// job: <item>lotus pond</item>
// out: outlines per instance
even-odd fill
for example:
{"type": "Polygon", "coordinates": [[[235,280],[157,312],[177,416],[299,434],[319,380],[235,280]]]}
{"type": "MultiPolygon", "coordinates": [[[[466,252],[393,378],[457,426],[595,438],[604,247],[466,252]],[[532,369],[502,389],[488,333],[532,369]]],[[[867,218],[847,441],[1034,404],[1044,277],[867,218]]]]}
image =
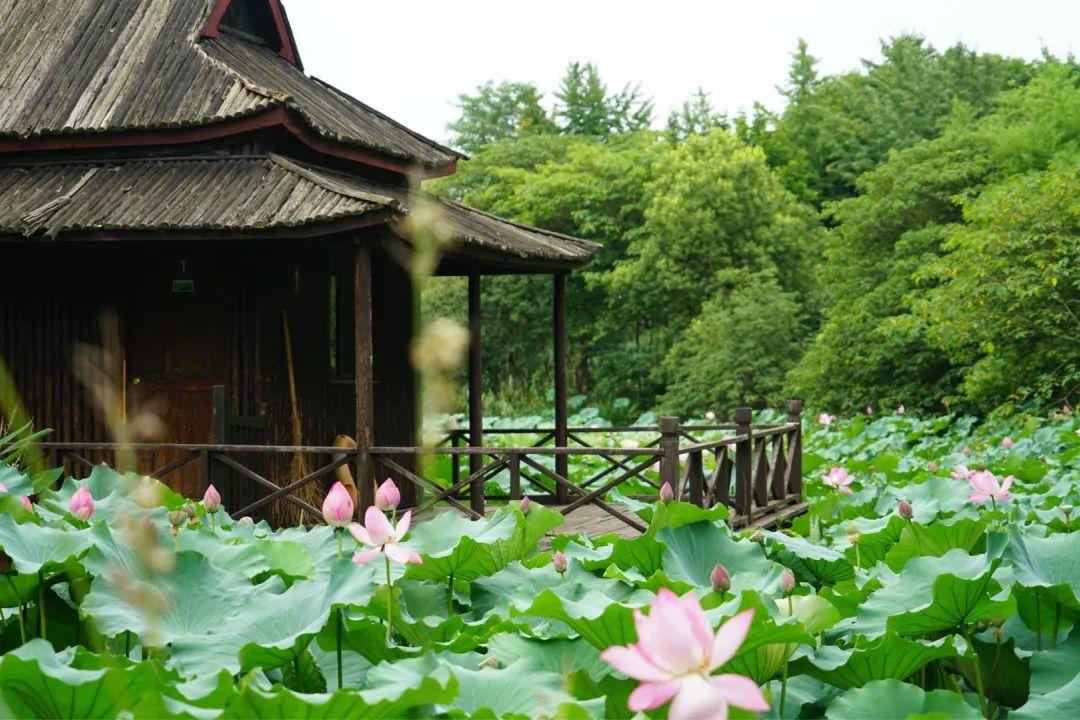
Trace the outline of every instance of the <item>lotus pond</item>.
{"type": "Polygon", "coordinates": [[[7,717],[302,718],[359,717],[631,717],[637,710],[651,717],[880,717],[1031,718],[1075,717],[1080,706],[1080,534],[1073,532],[1080,466],[1080,424],[1071,414],[978,424],[973,419],[892,417],[848,419],[807,427],[804,461],[810,512],[776,531],[733,534],[724,524],[725,511],[677,503],[645,505],[623,500],[650,525],[637,539],[557,535],[562,516],[538,505],[504,507],[487,520],[471,522],[451,512],[409,527],[406,517],[364,518],[364,529],[270,529],[180,497],[155,481],[98,467],[85,481],[64,480],[58,492],[41,489],[54,478],[0,465],[0,542],[4,572],[0,580],[0,714],[7,717]]]}

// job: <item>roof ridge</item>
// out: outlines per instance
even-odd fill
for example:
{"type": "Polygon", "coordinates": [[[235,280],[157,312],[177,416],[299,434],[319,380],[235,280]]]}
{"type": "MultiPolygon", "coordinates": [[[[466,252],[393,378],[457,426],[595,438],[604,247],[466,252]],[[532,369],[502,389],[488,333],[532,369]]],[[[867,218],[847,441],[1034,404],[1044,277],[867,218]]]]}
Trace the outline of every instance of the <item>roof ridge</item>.
{"type": "Polygon", "coordinates": [[[351,187],[320,174],[322,172],[334,172],[334,171],[316,166],[305,165],[277,153],[270,153],[267,157],[271,161],[290,172],[297,174],[327,190],[350,198],[392,207],[400,211],[400,203],[391,197],[351,187]]]}

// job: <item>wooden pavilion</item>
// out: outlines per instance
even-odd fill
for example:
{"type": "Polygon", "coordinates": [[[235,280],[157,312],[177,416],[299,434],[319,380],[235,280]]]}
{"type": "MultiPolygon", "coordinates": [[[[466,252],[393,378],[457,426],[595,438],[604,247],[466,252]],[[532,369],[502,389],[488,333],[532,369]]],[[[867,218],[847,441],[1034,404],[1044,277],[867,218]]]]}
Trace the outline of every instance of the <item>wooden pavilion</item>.
{"type": "MultiPolygon", "coordinates": [[[[441,231],[452,237],[437,273],[469,276],[473,338],[470,411],[479,419],[480,277],[489,273],[542,273],[554,275],[557,367],[565,366],[562,319],[563,273],[590,260],[598,245],[514,223],[409,190],[419,180],[453,173],[460,154],[419,135],[348,95],[306,74],[284,8],[278,0],[43,0],[0,5],[0,306],[0,351],[36,424],[53,429],[58,442],[104,442],[110,438],[71,370],[75,343],[99,343],[98,318],[107,311],[120,318],[120,383],[129,398],[161,399],[169,444],[208,443],[232,438],[214,433],[213,388],[223,388],[230,417],[265,417],[265,444],[291,441],[283,313],[289,320],[304,444],[329,445],[337,433],[355,434],[359,445],[416,446],[416,387],[409,359],[414,313],[410,274],[402,265],[412,242],[403,222],[417,201],[435,206],[441,231]]],[[[194,495],[192,472],[180,475],[180,489],[194,495]]],[[[565,393],[559,393],[560,417],[565,418],[565,393]]]]}
{"type": "Polygon", "coordinates": [[[297,488],[354,463],[362,507],[372,501],[374,473],[396,475],[408,505],[420,489],[476,518],[484,511],[486,480],[509,474],[507,501],[529,492],[570,512],[591,506],[639,531],[641,522],[605,502],[609,490],[632,479],[655,497],[662,481],[697,504],[729,503],[745,523],[798,510],[801,488],[799,403],[789,404],[788,422],[752,427],[749,409],[740,409],[734,424],[715,427],[735,434],[700,443],[672,417],[661,421],[656,441],[638,449],[589,447],[566,423],[565,277],[599,250],[595,243],[510,222],[418,191],[420,181],[453,173],[461,155],[400,125],[356,99],[306,74],[281,0],[10,0],[0,5],[0,356],[36,425],[53,429],[52,457],[89,468],[118,450],[92,396],[73,370],[74,348],[112,343],[101,369],[124,410],[155,400],[164,416],[165,436],[138,447],[144,472],[153,472],[190,497],[224,469],[227,507],[253,511],[280,497],[319,517],[318,508],[291,495],[297,488]],[[481,384],[481,277],[509,273],[551,274],[556,423],[544,437],[552,447],[485,448],[481,384]],[[417,384],[409,357],[416,312],[409,258],[418,248],[408,222],[422,215],[446,239],[436,273],[469,277],[469,430],[435,451],[453,456],[452,487],[440,486],[423,477],[418,460],[432,450],[417,447],[417,384]],[[282,489],[269,480],[299,450],[333,460],[282,489]],[[584,480],[573,480],[567,464],[573,454],[607,462],[607,468],[584,480]],[[337,434],[353,434],[358,447],[345,454],[330,445],[337,434]],[[245,482],[257,499],[229,496],[245,482]],[[101,331],[103,316],[114,318],[115,334],[101,331]],[[644,471],[659,466],[659,481],[644,471]]]}

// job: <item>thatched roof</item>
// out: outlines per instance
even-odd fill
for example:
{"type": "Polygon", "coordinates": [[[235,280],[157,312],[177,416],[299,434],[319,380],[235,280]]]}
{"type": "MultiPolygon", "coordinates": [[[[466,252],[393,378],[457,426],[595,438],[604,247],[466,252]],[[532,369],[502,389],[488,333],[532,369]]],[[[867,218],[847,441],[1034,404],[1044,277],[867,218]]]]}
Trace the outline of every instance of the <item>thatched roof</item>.
{"type": "Polygon", "coordinates": [[[328,139],[427,168],[452,166],[459,154],[415,133],[364,104],[306,75],[302,69],[262,43],[225,31],[210,39],[201,36],[215,5],[208,0],[9,0],[0,3],[0,137],[19,138],[202,126],[283,108],[294,114],[314,132],[328,139]]]}
{"type": "Polygon", "coordinates": [[[326,228],[331,222],[392,223],[410,215],[416,202],[429,204],[425,217],[462,247],[526,259],[573,265],[586,261],[598,250],[597,244],[512,223],[466,207],[397,186],[385,185],[276,155],[135,159],[0,166],[0,234],[25,238],[90,239],[104,235],[190,232],[208,235],[243,232],[254,235],[275,229],[326,228]]]}

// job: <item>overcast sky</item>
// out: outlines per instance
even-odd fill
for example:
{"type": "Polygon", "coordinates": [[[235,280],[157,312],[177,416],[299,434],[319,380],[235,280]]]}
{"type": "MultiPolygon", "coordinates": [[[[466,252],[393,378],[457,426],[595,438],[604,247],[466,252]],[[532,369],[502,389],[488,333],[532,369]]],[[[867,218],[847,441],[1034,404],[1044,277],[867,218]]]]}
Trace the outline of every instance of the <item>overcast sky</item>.
{"type": "Polygon", "coordinates": [[[823,74],[857,67],[862,58],[879,59],[879,39],[907,32],[920,33],[939,48],[961,41],[982,51],[1033,58],[1045,47],[1059,56],[1074,51],[1080,43],[1080,2],[1041,0],[765,0],[738,3],[700,0],[549,0],[527,2],[501,0],[285,0],[306,70],[435,140],[447,140],[446,124],[456,116],[455,97],[490,79],[532,82],[550,95],[570,60],[594,61],[611,88],[640,83],[644,93],[654,98],[659,120],[697,88],[705,88],[719,108],[732,113],[760,101],[775,108],[781,106],[774,86],[784,81],[791,53],[799,37],[806,38],[823,74]]]}

